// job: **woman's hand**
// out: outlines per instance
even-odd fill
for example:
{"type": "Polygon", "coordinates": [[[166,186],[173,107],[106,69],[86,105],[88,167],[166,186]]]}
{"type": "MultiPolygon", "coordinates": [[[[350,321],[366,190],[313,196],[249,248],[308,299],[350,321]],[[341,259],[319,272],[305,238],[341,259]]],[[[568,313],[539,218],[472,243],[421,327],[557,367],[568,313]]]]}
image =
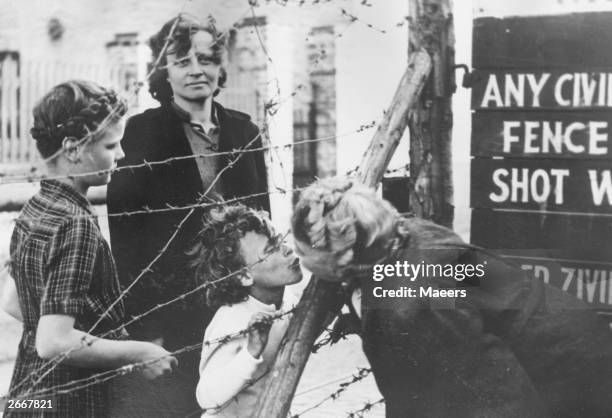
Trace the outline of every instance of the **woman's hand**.
{"type": "Polygon", "coordinates": [[[267,343],[270,329],[272,324],[271,316],[262,313],[258,313],[253,315],[248,325],[249,331],[247,349],[250,354],[255,358],[259,358],[267,343]]]}
{"type": "Polygon", "coordinates": [[[150,362],[140,370],[141,375],[147,379],[151,380],[161,376],[169,374],[178,366],[178,362],[176,358],[170,355],[170,353],[161,347],[153,343],[145,343],[139,362],[150,362]]]}

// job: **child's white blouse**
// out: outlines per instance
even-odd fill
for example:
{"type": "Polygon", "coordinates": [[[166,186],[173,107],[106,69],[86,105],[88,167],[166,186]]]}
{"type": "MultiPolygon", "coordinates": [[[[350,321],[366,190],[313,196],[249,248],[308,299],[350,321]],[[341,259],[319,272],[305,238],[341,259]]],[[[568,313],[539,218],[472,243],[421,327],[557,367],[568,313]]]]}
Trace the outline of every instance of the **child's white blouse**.
{"type": "Polygon", "coordinates": [[[239,332],[247,328],[249,322],[254,314],[261,313],[276,315],[291,310],[297,303],[297,299],[286,290],[285,295],[280,311],[273,305],[267,305],[250,296],[246,301],[237,304],[221,306],[206,329],[199,369],[200,377],[196,392],[198,403],[204,410],[202,417],[228,418],[249,416],[256,405],[259,396],[262,391],[266,373],[273,361],[289,324],[290,314],[274,321],[270,330],[267,345],[258,359],[252,357],[247,349],[248,335],[243,335],[223,343],[206,344],[207,341],[214,341],[239,332]]]}

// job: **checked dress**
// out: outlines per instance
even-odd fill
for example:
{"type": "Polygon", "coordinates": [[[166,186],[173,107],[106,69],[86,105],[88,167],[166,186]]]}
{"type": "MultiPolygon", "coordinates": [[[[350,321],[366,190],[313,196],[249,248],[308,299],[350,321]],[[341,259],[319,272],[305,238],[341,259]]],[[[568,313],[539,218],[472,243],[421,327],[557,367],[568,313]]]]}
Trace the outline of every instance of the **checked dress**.
{"type": "MultiPolygon", "coordinates": [[[[48,362],[38,356],[35,346],[36,329],[40,316],[54,314],[70,315],[75,318],[74,328],[87,332],[98,319],[121,294],[115,266],[108,243],[104,240],[87,199],[69,185],[53,180],[41,181],[41,190],[25,205],[17,219],[10,246],[11,259],[10,268],[12,276],[15,280],[23,319],[23,330],[14,371],[11,382],[9,397],[29,399],[52,399],[52,409],[5,409],[5,416],[79,418],[105,416],[109,387],[106,383],[97,384],[63,394],[53,391],[34,396],[37,392],[76,380],[86,378],[101,371],[60,364],[37,383],[41,374],[48,362]]],[[[124,310],[121,302],[114,306],[91,334],[98,335],[118,327],[123,319],[124,310]]],[[[128,335],[124,331],[111,333],[104,338],[123,339],[128,335]]]]}

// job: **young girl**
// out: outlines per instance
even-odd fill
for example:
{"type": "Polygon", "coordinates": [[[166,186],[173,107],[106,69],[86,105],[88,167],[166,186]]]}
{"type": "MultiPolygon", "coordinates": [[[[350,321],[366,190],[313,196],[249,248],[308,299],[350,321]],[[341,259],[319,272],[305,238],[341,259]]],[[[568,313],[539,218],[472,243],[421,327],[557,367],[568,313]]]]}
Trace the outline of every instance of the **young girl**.
{"type": "Polygon", "coordinates": [[[244,417],[250,415],[262,390],[263,378],[275,356],[288,325],[288,315],[271,320],[273,316],[289,311],[296,302],[285,295],[285,286],[299,282],[302,277],[299,262],[290,248],[280,242],[281,237],[274,232],[267,219],[260,214],[242,205],[236,205],[213,211],[205,221],[205,227],[199,235],[199,241],[192,253],[196,258],[196,277],[205,282],[213,282],[206,295],[209,306],[219,308],[205,332],[204,341],[215,341],[249,328],[248,335],[235,337],[229,340],[203,346],[200,367],[200,378],[196,392],[197,401],[204,410],[203,417],[244,417]],[[229,274],[245,269],[243,273],[222,279],[229,274]]]}
{"type": "Polygon", "coordinates": [[[42,180],[40,191],[27,202],[17,219],[10,246],[10,270],[15,282],[23,323],[23,331],[10,388],[9,397],[50,401],[41,409],[15,408],[15,402],[7,402],[4,416],[39,416],[83,417],[106,416],[107,384],[96,384],[60,395],[51,391],[36,397],[36,392],[90,376],[104,369],[113,369],[132,363],[160,359],[143,370],[141,374],[150,379],[171,371],[176,362],[167,351],[151,343],[127,341],[125,332],[112,332],[104,339],[94,337],[119,327],[124,319],[122,303],[115,304],[90,335],[86,333],[117,299],[120,293],[115,267],[108,244],[103,238],[93,211],[86,198],[88,187],[108,184],[112,170],[123,156],[120,143],[126,106],[113,92],[90,82],[70,81],[53,88],[34,108],[34,125],[31,132],[41,156],[46,162],[49,180],[42,180]],[[49,367],[49,360],[63,357],[68,352],[67,356],[56,367],[49,367]]]}

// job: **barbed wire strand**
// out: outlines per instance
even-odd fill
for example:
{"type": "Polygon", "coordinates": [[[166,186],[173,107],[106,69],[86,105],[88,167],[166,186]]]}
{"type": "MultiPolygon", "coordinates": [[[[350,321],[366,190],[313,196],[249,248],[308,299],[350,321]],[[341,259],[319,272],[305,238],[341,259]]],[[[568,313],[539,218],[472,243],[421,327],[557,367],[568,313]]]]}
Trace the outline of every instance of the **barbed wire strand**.
{"type": "MultiPolygon", "coordinates": [[[[88,131],[86,135],[77,142],[77,146],[86,145],[89,141],[108,127],[108,125],[118,110],[118,107],[114,107],[104,119],[100,123],[92,133],[86,128],[88,131]]],[[[188,0],[184,0],[182,7],[170,31],[170,35],[166,40],[162,48],[162,52],[158,57],[152,68],[146,76],[147,81],[154,72],[155,72],[163,54],[167,49],[170,39],[180,20],[180,17],[188,0]]],[[[45,164],[54,160],[67,151],[67,148],[61,147],[50,156],[43,159],[39,164],[45,164]]],[[[32,166],[29,171],[35,171],[39,169],[38,166],[32,166]]],[[[0,177],[2,177],[2,173],[0,173],[0,177]]]]}
{"type": "MultiPolygon", "coordinates": [[[[109,214],[108,216],[118,215],[119,216],[126,215],[130,215],[136,213],[156,213],[161,211],[180,210],[184,210],[188,208],[192,209],[199,207],[208,207],[225,205],[248,199],[255,197],[273,193],[280,193],[285,194],[291,192],[297,192],[302,190],[305,188],[295,188],[290,190],[280,189],[276,191],[271,191],[253,194],[245,196],[238,198],[231,199],[227,201],[223,202],[216,202],[205,204],[200,203],[179,208],[169,208],[158,210],[152,210],[138,211],[130,213],[109,214]]],[[[18,389],[24,383],[23,381],[15,386],[14,390],[18,389]]],[[[146,273],[146,269],[141,272],[140,277],[146,273]]],[[[160,253],[156,259],[160,258],[162,253],[160,253]]],[[[149,270],[152,263],[148,267],[149,270]]]]}
{"type": "MultiPolygon", "coordinates": [[[[117,299],[111,303],[90,328],[86,333],[90,335],[100,323],[104,320],[146,273],[150,272],[153,266],[166,252],[180,231],[182,227],[197,209],[192,207],[179,223],[173,233],[156,256],[140,273],[119,295],[117,299]]],[[[234,166],[234,165],[244,154],[240,153],[222,169],[217,174],[200,199],[200,203],[215,186],[219,181],[223,173],[234,166]]],[[[55,364],[49,370],[42,374],[34,384],[34,386],[55,369],[73,350],[68,350],[58,357],[57,361],[51,359],[55,364]]],[[[244,147],[247,148],[255,142],[261,136],[258,134],[244,147]]],[[[82,343],[85,343],[86,336],[83,337],[82,343]]]]}
{"type": "MultiPolygon", "coordinates": [[[[204,347],[215,345],[223,345],[237,338],[244,336],[257,327],[260,323],[256,323],[239,331],[199,343],[183,347],[158,358],[145,361],[128,364],[118,368],[98,373],[90,376],[43,389],[16,397],[35,396],[43,396],[58,395],[72,392],[96,384],[102,383],[116,377],[137,371],[166,358],[172,357],[204,347]]],[[[265,322],[273,322],[293,313],[294,309],[293,309],[276,314],[265,320],[265,322]]]]}
{"type": "MultiPolygon", "coordinates": [[[[159,64],[162,54],[166,50],[170,40],[170,38],[176,28],[188,0],[184,0],[184,1],[172,27],[169,32],[170,36],[166,40],[158,57],[151,69],[145,78],[149,79],[159,64]]],[[[117,111],[118,107],[114,107],[109,113],[100,123],[93,132],[88,132],[86,136],[77,143],[77,146],[85,143],[106,128],[111,119],[117,111]]],[[[67,151],[62,148],[60,148],[55,154],[43,160],[42,163],[49,162],[53,159],[57,158],[61,153],[67,151]]],[[[10,259],[6,261],[6,265],[3,270],[3,272],[9,270],[10,259]]],[[[139,83],[137,82],[132,85],[136,87],[133,93],[134,97],[137,93],[139,83]]],[[[29,172],[34,172],[39,168],[36,166],[32,166],[29,172]]],[[[0,180],[4,177],[5,173],[0,172],[0,180]]],[[[50,208],[46,208],[43,214],[46,214],[50,208]]],[[[74,176],[67,176],[64,178],[74,178],[74,176]]],[[[0,186],[4,183],[0,182],[0,186]]]]}
{"type": "Polygon", "coordinates": [[[372,402],[370,401],[365,403],[365,405],[361,408],[357,410],[350,412],[347,414],[347,418],[361,418],[365,417],[365,413],[370,411],[374,407],[385,402],[384,398],[380,398],[379,400],[372,402]]]}
{"type": "Polygon", "coordinates": [[[300,391],[300,392],[295,393],[294,398],[303,396],[307,394],[322,388],[326,387],[344,380],[346,380],[353,376],[353,373],[349,373],[340,377],[324,382],[300,391]]]}
{"type": "MultiPolygon", "coordinates": [[[[100,318],[93,325],[88,332],[92,332],[106,315],[109,313],[116,304],[120,300],[130,291],[146,272],[149,272],[153,265],[169,247],[182,227],[195,211],[195,207],[188,212],[188,213],[178,224],[175,231],[156,258],[151,261],[147,266],[120,295],[116,303],[111,304],[100,318]]],[[[209,186],[204,192],[200,200],[200,201],[212,191],[224,172],[232,168],[236,162],[240,159],[243,153],[239,153],[234,160],[230,161],[225,167],[219,171],[209,186]]],[[[258,134],[244,147],[247,148],[255,142],[261,136],[258,134]]]]}
{"type": "Polygon", "coordinates": [[[349,387],[361,381],[371,374],[372,371],[371,368],[358,368],[358,371],[354,374],[353,374],[351,379],[345,382],[341,383],[335,391],[328,395],[323,398],[315,404],[305,409],[298,413],[291,416],[291,418],[299,418],[307,413],[320,407],[325,403],[330,400],[335,400],[339,398],[349,387]]]}
{"type": "MultiPolygon", "coordinates": [[[[180,21],[182,16],[187,15],[184,11],[187,3],[192,0],[183,0],[181,8],[177,14],[172,26],[159,54],[148,73],[144,77],[145,80],[149,80],[155,71],[161,68],[159,65],[170,43],[172,37],[180,21]]],[[[110,119],[116,112],[118,108],[113,108],[110,114],[105,117],[101,123],[97,126],[95,130],[86,134],[77,144],[77,146],[83,145],[107,128],[110,119]]],[[[43,164],[50,162],[57,158],[67,150],[62,147],[50,156],[38,162],[38,164],[30,167],[28,171],[31,173],[38,171],[43,164]]],[[[128,101],[136,97],[141,86],[145,83],[141,81],[134,81],[124,96],[128,101]]],[[[232,26],[233,28],[248,13],[248,9],[232,26]]],[[[12,177],[8,173],[0,171],[0,180],[4,177],[12,177]]],[[[229,29],[225,31],[224,37],[228,33],[229,29]]]]}
{"type": "MultiPolygon", "coordinates": [[[[63,177],[50,177],[43,174],[37,177],[32,174],[39,170],[39,166],[33,166],[28,170],[29,174],[11,174],[0,171],[0,185],[13,183],[17,182],[21,179],[27,179],[31,182],[44,179],[59,178],[63,177]],[[10,181],[3,181],[5,177],[10,181]]],[[[144,76],[147,81],[155,71],[160,68],[159,64],[165,51],[168,47],[171,36],[182,16],[187,14],[182,11],[179,12],[168,37],[162,48],[161,52],[152,66],[151,70],[144,76]]],[[[280,88],[277,83],[277,101],[272,98],[266,101],[264,108],[270,112],[273,116],[276,112],[273,108],[282,104],[296,95],[296,93],[304,86],[300,85],[284,99],[280,99],[280,88]]],[[[335,38],[340,38],[352,24],[359,21],[366,26],[382,33],[386,33],[386,31],[378,28],[366,22],[342,8],[339,9],[342,15],[348,18],[348,24],[343,31],[335,36],[335,38]]],[[[274,67],[274,63],[266,48],[259,30],[259,25],[254,24],[254,29],[257,36],[260,47],[266,56],[266,60],[270,62],[273,68],[272,69],[275,74],[275,79],[278,83],[278,77],[274,67]]],[[[73,175],[71,177],[78,177],[90,174],[98,174],[103,175],[109,172],[118,171],[127,168],[127,166],[111,170],[101,170],[96,172],[73,175]]],[[[253,4],[251,5],[231,27],[237,27],[240,21],[250,12],[255,17],[253,4]]],[[[144,83],[140,81],[136,81],[132,83],[134,90],[128,97],[128,101],[131,97],[136,95],[140,87],[144,83]]],[[[96,130],[84,137],[83,141],[87,141],[102,131],[106,127],[98,126],[96,130]]],[[[57,158],[57,154],[42,161],[42,163],[57,158]]],[[[60,154],[67,150],[61,149],[56,152],[60,154]]],[[[314,69],[306,75],[311,75],[317,70],[314,69]]],[[[220,154],[208,154],[207,156],[215,156],[220,154]]],[[[322,57],[322,53],[317,53],[318,57],[322,57]]],[[[146,162],[140,166],[148,166],[146,162]]],[[[279,149],[287,145],[281,145],[280,144],[279,149]]],[[[195,158],[204,157],[204,155],[200,155],[195,158]]],[[[229,33],[229,29],[224,32],[229,33]]],[[[318,64],[318,58],[315,66],[318,64]]]]}
{"type": "MultiPolygon", "coordinates": [[[[77,142],[75,146],[78,147],[82,145],[86,145],[91,139],[95,137],[109,126],[118,111],[119,107],[112,107],[108,115],[105,116],[95,130],[91,131],[85,126],[87,133],[81,138],[77,142]]],[[[56,151],[48,157],[44,158],[39,164],[45,164],[55,160],[64,153],[69,151],[69,149],[62,146],[56,151]]],[[[35,172],[40,168],[37,166],[32,166],[29,170],[31,172],[35,172]]],[[[0,173],[0,178],[2,178],[5,173],[0,173]]]]}
{"type": "MultiPolygon", "coordinates": [[[[170,40],[179,22],[181,17],[181,13],[183,12],[187,2],[187,0],[184,0],[175,20],[169,32],[169,35],[165,41],[161,51],[165,52],[170,42],[170,40]]],[[[146,77],[148,80],[157,68],[162,57],[162,53],[160,53],[157,59],[146,77]]],[[[41,379],[49,373],[55,368],[54,363],[54,357],[46,363],[42,365],[39,371],[48,366],[45,365],[52,365],[50,370],[41,377],[41,379]]],[[[13,389],[14,390],[21,387],[23,383],[28,381],[27,376],[22,382],[18,382],[13,389]]],[[[103,121],[107,119],[117,108],[114,108],[109,114],[103,121]]],[[[102,124],[102,123],[96,128],[95,132],[99,131],[102,124]]],[[[87,135],[85,139],[90,140],[88,139],[94,136],[90,135],[87,135]]],[[[63,148],[59,148],[58,152],[64,152],[63,148]]],[[[51,160],[46,160],[43,162],[47,162],[51,160]]],[[[57,156],[53,157],[57,159],[57,156]]]]}
{"type": "MultiPolygon", "coordinates": [[[[273,97],[267,100],[264,105],[264,121],[266,133],[268,132],[270,123],[268,117],[272,118],[277,113],[279,108],[287,101],[295,96],[299,87],[295,90],[294,90],[286,101],[281,102],[281,91],[278,73],[276,66],[264,42],[257,23],[255,8],[256,2],[249,1],[251,14],[254,24],[253,26],[259,46],[266,58],[266,60],[270,65],[275,83],[276,98],[273,97]]],[[[274,155],[278,156],[278,162],[281,174],[283,178],[284,182],[283,186],[286,187],[287,182],[283,160],[280,157],[278,149],[273,149],[268,153],[272,167],[274,164],[274,155]]],[[[277,188],[276,178],[273,174],[270,178],[274,184],[272,185],[277,188]]],[[[266,137],[269,141],[269,136],[266,137]]]]}
{"type": "MultiPolygon", "coordinates": [[[[180,10],[170,31],[170,35],[166,40],[162,48],[162,52],[158,57],[148,74],[146,75],[145,79],[149,79],[159,64],[162,54],[166,50],[170,40],[170,37],[174,32],[186,5],[189,0],[184,0],[180,10]]],[[[116,107],[111,109],[111,111],[100,123],[93,132],[88,132],[86,136],[77,143],[77,146],[81,145],[105,129],[112,118],[119,108],[116,107]]],[[[55,152],[58,155],[53,155],[43,160],[42,164],[58,157],[61,153],[67,151],[62,148],[55,152]]],[[[36,166],[30,167],[30,172],[34,172],[39,168],[36,166]]],[[[66,179],[75,178],[79,175],[71,175],[69,176],[65,176],[66,179]]],[[[7,174],[0,172],[0,180],[7,174]]],[[[136,89],[132,94],[136,96],[138,87],[136,89]]],[[[8,264],[9,260],[7,260],[7,265],[4,269],[8,270],[8,264]]],[[[141,83],[137,82],[132,85],[137,86],[141,83]]],[[[46,209],[45,213],[49,210],[50,209],[46,209]]],[[[0,181],[0,185],[4,184],[0,181]]],[[[100,174],[105,174],[101,172],[100,174]]]]}
{"type": "MultiPolygon", "coordinates": [[[[300,192],[304,190],[306,186],[302,187],[285,189],[278,187],[274,190],[263,192],[255,193],[244,196],[221,201],[214,201],[206,203],[202,203],[198,202],[182,206],[175,206],[167,204],[165,208],[159,208],[155,209],[147,208],[139,210],[109,213],[103,214],[77,215],[70,217],[63,217],[67,219],[75,219],[109,217],[125,217],[139,215],[165,213],[179,211],[183,211],[198,208],[205,209],[217,206],[222,206],[228,204],[241,202],[242,201],[273,194],[284,194],[300,192]]],[[[385,171],[385,175],[390,175],[400,173],[407,175],[407,166],[401,166],[396,168],[385,171]]],[[[350,176],[357,171],[358,166],[347,171],[344,175],[350,176]]],[[[41,217],[35,218],[24,218],[25,220],[32,219],[41,219],[41,217]]],[[[16,218],[11,221],[16,221],[21,218],[16,218]]],[[[58,215],[53,215],[49,217],[55,217],[58,215]]],[[[6,265],[4,268],[7,269],[6,265]]]]}
{"type": "Polygon", "coordinates": [[[358,22],[373,30],[382,34],[387,34],[387,30],[379,28],[376,26],[365,21],[357,16],[353,14],[348,12],[345,8],[340,8],[340,10],[343,16],[345,16],[353,22],[358,22]]]}
{"type": "MultiPolygon", "coordinates": [[[[149,79],[159,65],[161,59],[163,54],[167,48],[172,35],[181,17],[185,14],[184,10],[187,2],[192,0],[185,0],[174,22],[172,27],[159,55],[148,74],[144,78],[149,79]]],[[[84,140],[94,136],[102,130],[104,129],[105,121],[108,121],[112,113],[104,119],[94,132],[89,133],[84,140]]],[[[231,26],[236,27],[241,20],[247,15],[250,9],[248,7],[240,18],[231,26]]],[[[136,90],[131,94],[135,95],[143,82],[134,82],[132,86],[136,86],[136,90]]],[[[56,179],[66,178],[67,179],[73,179],[80,176],[78,175],[66,175],[68,176],[56,177],[56,179]]],[[[109,170],[101,170],[103,171],[82,174],[82,175],[97,174],[105,174],[109,170]]],[[[34,172],[39,168],[35,166],[31,166],[30,172],[34,172]]],[[[9,270],[8,264],[11,259],[7,259],[4,269],[9,270]]],[[[0,181],[7,174],[0,172],[0,181]]],[[[102,215],[95,215],[95,217],[99,217],[102,215]]],[[[117,109],[112,109],[113,113],[117,109]]],[[[146,160],[145,162],[144,166],[147,166],[146,160]]],[[[47,208],[44,213],[48,212],[47,208]]],[[[0,182],[0,186],[4,183],[0,182]]]]}
{"type": "MultiPolygon", "coordinates": [[[[347,17],[350,21],[355,22],[359,22],[366,27],[382,34],[387,34],[388,30],[380,28],[375,25],[368,22],[352,13],[350,13],[345,9],[339,6],[339,9],[343,16],[347,17]]],[[[286,6],[291,3],[293,3],[299,6],[309,5],[314,6],[324,2],[320,0],[312,0],[308,5],[306,0],[298,0],[293,2],[289,0],[274,0],[274,4],[275,3],[282,6],[286,6]]],[[[371,7],[374,5],[368,0],[362,0],[358,3],[355,4],[363,7],[371,7]]],[[[258,0],[251,0],[249,3],[255,6],[258,6],[258,0]]],[[[325,0],[325,3],[330,3],[334,0],[325,0]]],[[[396,24],[395,23],[394,28],[402,25],[396,24]]],[[[270,0],[266,0],[266,3],[270,3],[270,0]]]]}
{"type": "MultiPolygon", "coordinates": [[[[171,36],[178,24],[181,16],[188,14],[184,12],[186,4],[192,0],[184,0],[183,4],[170,30],[170,34],[163,46],[160,53],[148,73],[144,76],[147,81],[155,71],[160,68],[159,64],[164,54],[168,47],[171,36]]],[[[342,16],[346,17],[349,23],[343,32],[338,34],[336,38],[343,36],[343,34],[354,22],[360,22],[366,27],[383,34],[389,33],[388,31],[380,28],[349,12],[345,8],[339,7],[339,10],[342,16]]],[[[278,76],[272,59],[268,53],[258,28],[260,26],[255,24],[254,29],[259,41],[266,56],[272,67],[273,72],[275,75],[274,79],[276,82],[277,97],[280,97],[280,88],[278,84],[278,76]]],[[[258,6],[257,1],[249,1],[249,7],[231,27],[237,27],[238,23],[243,20],[245,15],[250,11],[253,17],[256,18],[255,9],[258,6]]],[[[128,95],[128,99],[136,95],[141,87],[144,83],[141,81],[135,81],[130,88],[134,90],[128,95]]],[[[51,156],[39,162],[40,165],[53,160],[66,151],[62,148],[51,156]]],[[[88,134],[83,138],[84,144],[101,131],[100,126],[94,131],[88,134]]],[[[29,170],[30,174],[40,170],[40,166],[32,166],[29,170]]],[[[12,176],[9,173],[0,171],[0,179],[12,176]]],[[[365,0],[360,3],[361,6],[371,6],[373,5],[365,0]]],[[[394,26],[399,27],[409,17],[405,17],[402,21],[394,26]]],[[[316,0],[312,4],[319,4],[320,2],[316,0]]],[[[294,92],[288,97],[293,97],[296,93],[294,92]]],[[[305,2],[300,1],[300,6],[305,2]]],[[[279,4],[288,2],[281,1],[279,4]]],[[[229,29],[225,31],[229,33],[229,29]]],[[[298,86],[298,89],[302,87],[298,86]]],[[[82,143],[76,144],[81,145],[82,143]]]]}
{"type": "Polygon", "coordinates": [[[155,166],[162,165],[168,165],[174,162],[183,161],[193,159],[200,159],[231,155],[239,153],[247,153],[263,151],[280,148],[289,148],[298,145],[328,141],[352,135],[356,133],[360,133],[376,126],[377,122],[373,121],[369,123],[361,124],[358,128],[346,133],[296,141],[288,144],[264,146],[242,150],[235,149],[230,151],[225,151],[206,154],[194,154],[169,158],[155,161],[148,161],[144,160],[143,163],[118,167],[109,169],[93,171],[69,175],[55,176],[40,175],[36,176],[29,175],[9,176],[0,179],[0,185],[18,183],[30,183],[37,182],[41,180],[53,180],[70,179],[88,176],[97,175],[101,176],[111,173],[144,168],[151,169],[155,166]]]}
{"type": "MultiPolygon", "coordinates": [[[[90,334],[99,324],[125,296],[147,272],[150,272],[153,265],[162,257],[178,234],[180,230],[185,223],[194,212],[196,208],[195,207],[190,210],[180,222],[174,232],[158,254],[141,272],[136,278],[102,314],[87,333],[90,334]]],[[[50,373],[70,354],[71,350],[67,350],[67,352],[50,359],[46,364],[51,366],[42,365],[39,371],[48,366],[50,368],[41,375],[33,385],[34,386],[50,373]]],[[[217,174],[207,189],[200,198],[200,202],[203,200],[219,181],[222,174],[227,170],[233,167],[236,162],[242,157],[243,153],[238,153],[238,155],[221,170],[217,174]]],[[[254,138],[249,141],[243,149],[251,146],[256,140],[260,138],[260,132],[254,138]]],[[[177,24],[180,19],[181,13],[176,18],[173,28],[176,28],[177,24]]],[[[165,46],[166,48],[171,37],[171,33],[166,40],[165,46]]],[[[16,388],[21,387],[23,381],[14,387],[16,388]]],[[[82,342],[85,343],[86,336],[84,336],[82,342]]],[[[161,55],[155,63],[159,63],[161,55]]]]}
{"type": "MultiPolygon", "coordinates": [[[[209,285],[204,284],[195,289],[178,296],[174,299],[161,304],[160,304],[139,316],[128,321],[128,323],[122,325],[108,332],[106,335],[111,332],[117,331],[123,328],[129,324],[171,304],[183,299],[189,295],[198,292],[209,285]]],[[[254,194],[241,197],[222,202],[217,202],[199,206],[222,206],[238,202],[239,201],[252,198],[252,197],[275,193],[273,192],[267,192],[254,194]]],[[[304,187],[300,188],[296,188],[289,190],[278,190],[276,193],[282,193],[297,192],[306,188],[304,187]]],[[[75,350],[83,347],[83,344],[91,344],[91,341],[86,341],[84,337],[79,346],[72,349],[75,350]]],[[[12,390],[16,390],[18,389],[29,380],[29,377],[15,386],[12,390]]],[[[31,373],[37,375],[44,367],[48,367],[50,364],[46,364],[36,371],[31,373]]],[[[36,385],[45,377],[43,375],[42,378],[37,379],[36,385]]],[[[231,274],[226,277],[221,279],[226,279],[232,276],[234,274],[231,274]]]]}
{"type": "MultiPolygon", "coordinates": [[[[224,281],[236,275],[244,272],[258,264],[264,262],[271,254],[267,254],[266,256],[259,259],[255,262],[248,265],[243,268],[228,274],[218,279],[204,283],[170,300],[156,305],[143,313],[136,316],[114,329],[108,331],[100,336],[103,337],[123,329],[129,325],[140,320],[149,315],[163,308],[180,301],[193,294],[200,292],[200,291],[224,281]]],[[[284,242],[290,231],[287,231],[278,245],[272,247],[272,251],[277,251],[280,247],[280,243],[284,242]]]]}
{"type": "MultiPolygon", "coordinates": [[[[110,311],[110,307],[101,318],[100,316],[100,318],[96,322],[92,328],[92,330],[97,326],[103,317],[104,316],[110,311]]],[[[179,15],[175,21],[173,29],[177,25],[180,18],[180,12],[179,15]]],[[[141,271],[141,275],[143,275],[148,271],[150,271],[150,266],[148,266],[142,273],[141,271]]],[[[175,298],[177,299],[175,300],[180,300],[184,298],[186,296],[182,295],[182,297],[175,298]]],[[[294,144],[288,144],[284,145],[279,147],[285,147],[293,145],[294,144]]],[[[188,215],[187,214],[186,218],[192,214],[193,212],[193,208],[188,215]]],[[[177,228],[177,233],[183,223],[181,223],[177,228]]],[[[226,168],[230,168],[233,164],[234,163],[230,163],[226,168]]],[[[202,198],[204,198],[209,191],[208,189],[207,191],[202,198]]],[[[158,59],[157,64],[159,63],[159,59],[161,59],[161,53],[158,59]]],[[[155,65],[151,71],[151,73],[154,71],[156,66],[155,65]]],[[[211,205],[218,205],[221,203],[214,203],[211,205]]],[[[167,46],[167,41],[165,45],[164,46],[164,50],[167,46]]],[[[115,306],[118,301],[115,301],[113,306],[115,306]]],[[[161,305],[157,307],[160,308],[166,305],[161,305]]],[[[176,208],[170,208],[173,210],[179,210],[176,208]]],[[[239,158],[242,154],[241,152],[237,158],[239,158]]],[[[145,211],[146,213],[150,213],[150,211],[145,211]]],[[[130,288],[134,283],[136,280],[131,284],[130,288]]],[[[149,313],[146,313],[141,316],[144,316],[149,313]]],[[[172,238],[176,235],[173,235],[171,239],[174,239],[172,238]]],[[[251,7],[252,12],[253,12],[253,8],[251,7]]],[[[154,263],[157,258],[152,262],[154,263]]],[[[90,138],[93,135],[89,135],[90,138]]],[[[163,247],[167,249],[167,246],[163,247]]],[[[150,76],[148,74],[147,78],[150,76]]],[[[119,297],[120,300],[122,296],[119,297]]],[[[191,157],[194,158],[198,158],[196,157],[191,157]]],[[[123,294],[122,295],[123,295],[127,293],[127,292],[123,294]]],[[[85,339],[84,337],[84,341],[85,343],[85,339]]],[[[146,166],[146,164],[143,165],[146,166]]]]}
{"type": "MultiPolygon", "coordinates": [[[[157,256],[140,274],[120,296],[119,300],[134,286],[136,281],[140,279],[145,273],[149,271],[152,266],[162,255],[168,247],[170,243],[168,243],[164,248],[157,256]]],[[[224,202],[218,202],[207,204],[202,204],[190,205],[189,208],[191,209],[186,218],[192,214],[195,208],[199,207],[212,206],[217,206],[232,203],[229,201],[224,202]]],[[[41,380],[53,370],[69,353],[65,353],[59,361],[52,363],[53,359],[48,362],[52,364],[51,369],[42,375],[38,380],[39,381],[41,380]]],[[[162,211],[177,210],[184,210],[185,208],[169,208],[156,211],[157,210],[146,210],[141,213],[150,213],[162,211]]],[[[240,198],[232,199],[232,201],[244,200],[245,199],[250,198],[254,195],[250,195],[245,197],[240,198]]],[[[171,238],[173,240],[178,231],[184,222],[181,222],[175,232],[171,238]]],[[[256,195],[263,195],[270,194],[270,192],[263,192],[265,193],[253,194],[256,195]]],[[[102,317],[100,317],[92,329],[101,321],[102,317]]],[[[24,382],[23,381],[16,386],[14,390],[21,386],[24,382]]],[[[219,173],[215,180],[218,181],[222,173],[219,173]]],[[[259,135],[258,135],[245,147],[248,147],[259,135]]],[[[288,192],[282,189],[277,192],[284,193],[288,192]]],[[[243,154],[239,154],[236,159],[237,160],[243,154]]],[[[224,168],[227,169],[232,165],[228,164],[229,165],[224,168]]],[[[214,181],[211,185],[210,190],[214,185],[214,181]]],[[[105,314],[108,314],[110,307],[105,314]]],[[[110,214],[107,216],[111,216],[114,214],[110,214]]],[[[297,189],[292,190],[297,192],[297,189]]],[[[45,367],[45,364],[41,368],[45,367]]],[[[137,211],[140,213],[142,211],[137,211]]],[[[124,213],[119,215],[126,214],[124,213]]],[[[85,341],[82,341],[83,344],[85,341]]],[[[37,384],[38,382],[34,383],[37,384]]]]}
{"type": "MultiPolygon", "coordinates": [[[[275,193],[280,193],[285,194],[291,192],[297,192],[306,188],[304,187],[300,188],[296,188],[289,190],[285,190],[281,189],[276,191],[258,193],[236,198],[221,202],[213,202],[213,203],[191,206],[198,207],[202,207],[223,206],[260,196],[275,193]]],[[[56,358],[51,359],[37,370],[32,372],[32,374],[38,374],[42,369],[51,365],[56,364],[55,362],[51,362],[56,358]]],[[[12,390],[16,390],[22,386],[26,381],[27,383],[28,378],[25,378],[23,381],[18,383],[12,390]]],[[[181,300],[180,295],[176,300],[181,300]]],[[[81,344],[86,343],[86,341],[81,341],[81,344]]],[[[140,275],[141,276],[143,275],[144,269],[140,275]]],[[[73,349],[77,349],[80,347],[76,347],[73,349]]],[[[59,357],[59,355],[55,357],[59,357]]]]}
{"type": "Polygon", "coordinates": [[[257,23],[257,17],[255,11],[255,7],[256,1],[249,0],[250,10],[252,19],[254,23],[253,27],[261,49],[265,56],[266,56],[266,60],[270,63],[273,74],[273,78],[275,81],[275,85],[276,93],[280,98],[280,86],[278,73],[275,66],[274,62],[269,54],[267,49],[263,41],[261,34],[259,30],[259,26],[257,23]]]}
{"type": "MultiPolygon", "coordinates": [[[[85,335],[81,340],[79,345],[71,348],[66,353],[62,353],[67,355],[92,344],[97,339],[103,338],[108,335],[114,332],[120,331],[128,325],[156,311],[179,301],[182,300],[189,295],[221,282],[227,280],[235,275],[240,273],[249,268],[266,260],[271,254],[271,252],[253,263],[214,281],[207,282],[166,302],[158,305],[122,324],[116,328],[108,331],[99,336],[88,336],[93,339],[87,342],[85,335]]],[[[43,368],[49,365],[43,365],[37,370],[32,372],[28,378],[31,379],[33,375],[37,375],[42,372],[43,368]]],[[[282,240],[280,240],[272,249],[279,249],[289,232],[287,232],[282,240]]],[[[37,385],[49,372],[39,377],[33,385],[33,387],[37,385]]],[[[57,359],[58,364],[66,357],[57,359]]],[[[18,385],[12,390],[16,390],[22,385],[18,385]]]]}

